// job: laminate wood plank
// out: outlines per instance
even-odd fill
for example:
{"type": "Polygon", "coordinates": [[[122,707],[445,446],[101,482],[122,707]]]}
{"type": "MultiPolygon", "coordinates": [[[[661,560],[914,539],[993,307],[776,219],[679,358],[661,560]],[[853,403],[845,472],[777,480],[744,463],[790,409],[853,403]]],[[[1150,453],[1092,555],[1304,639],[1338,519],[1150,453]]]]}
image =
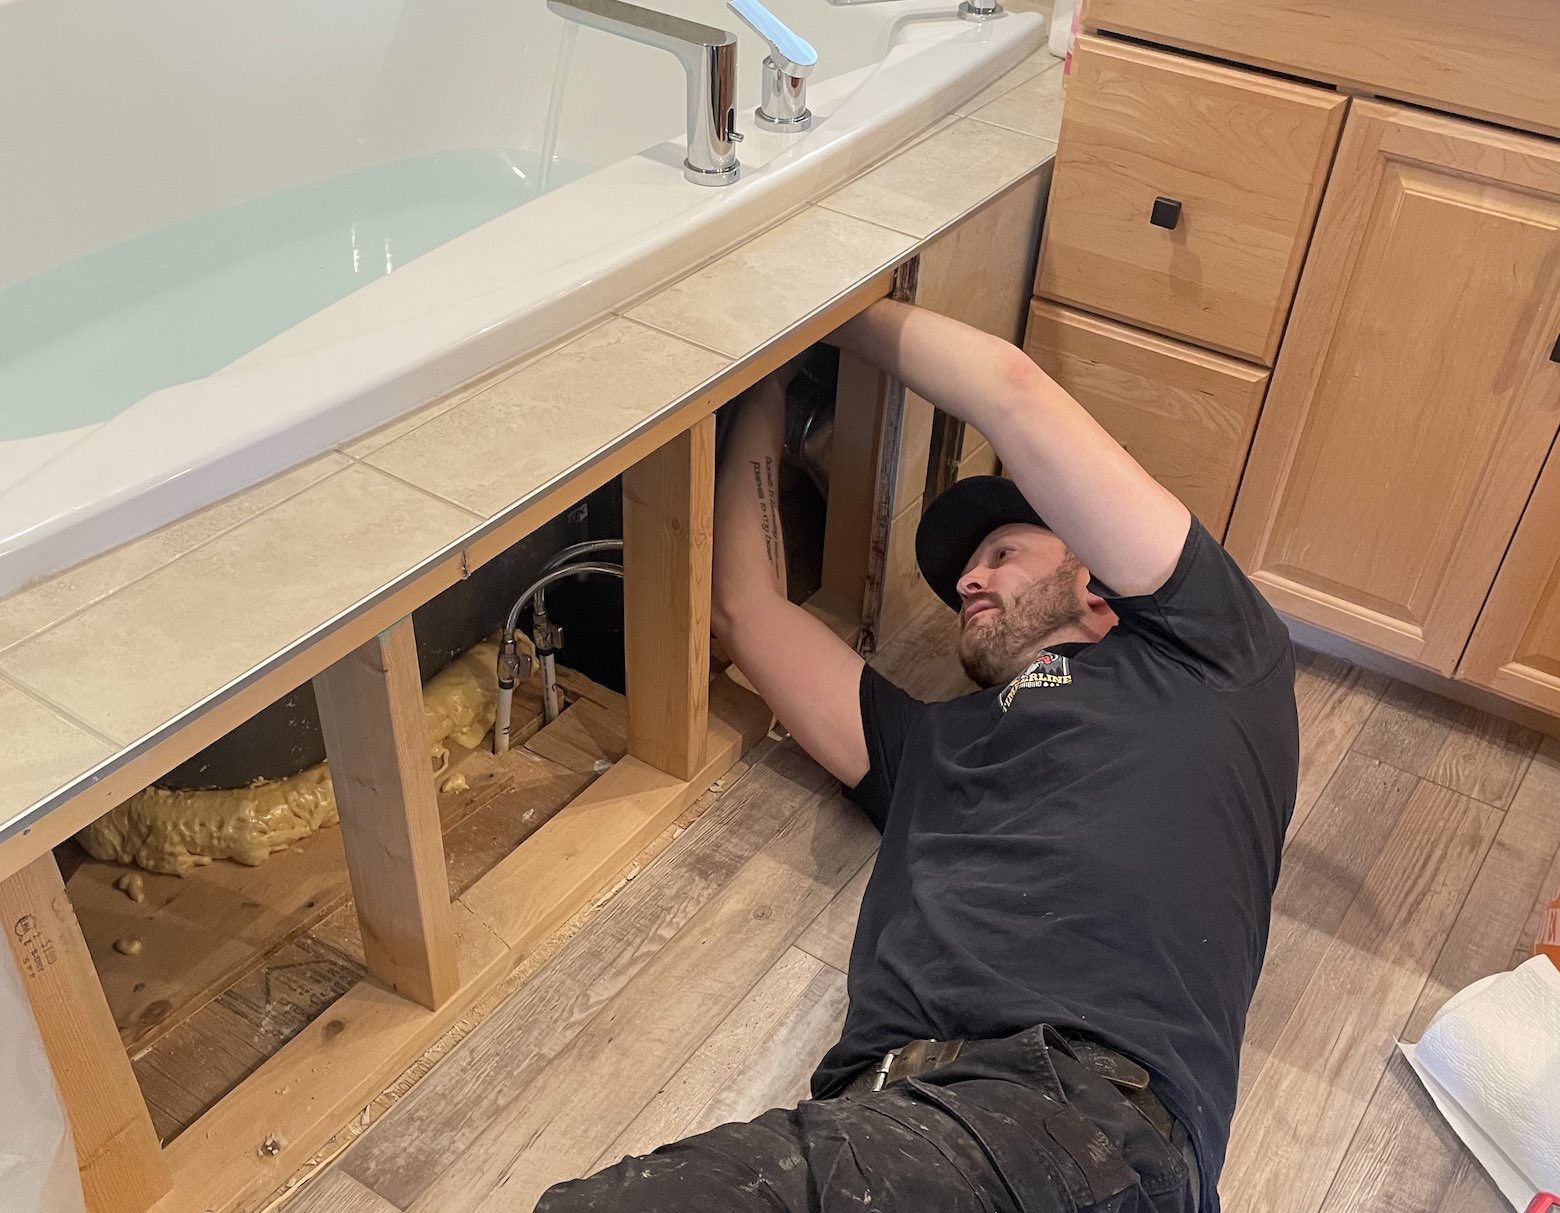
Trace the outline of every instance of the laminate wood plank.
{"type": "Polygon", "coordinates": [[[715,419],[710,414],[629,469],[623,476],[624,576],[624,623],[629,753],[679,779],[690,779],[705,760],[709,681],[710,612],[713,530],[715,419]]]}
{"type": "MultiPolygon", "coordinates": [[[[1416,1041],[1448,996],[1480,978],[1509,968],[1513,941],[1521,939],[1529,910],[1560,843],[1560,766],[1540,757],[1534,764],[1505,815],[1417,1002],[1399,1036],[1416,1041]]],[[[1392,1055],[1322,1207],[1325,1213],[1368,1213],[1385,1208],[1436,1210],[1466,1152],[1401,1056],[1392,1055]]]]}
{"type": "Polygon", "coordinates": [[[875,862],[869,859],[813,921],[808,924],[796,940],[796,947],[840,972],[848,972],[849,961],[862,899],[875,862]]]}
{"type": "Polygon", "coordinates": [[[824,906],[875,845],[876,833],[863,816],[840,798],[816,805],[827,779],[810,764],[794,794],[817,806],[796,815],[645,967],[643,971],[591,1019],[552,1064],[505,1106],[408,1207],[409,1213],[446,1209],[457,1200],[472,1212],[530,1206],[550,1184],[582,1174],[724,1017],[733,991],[749,991],[785,950],[799,928],[824,906]]]}
{"type": "Polygon", "coordinates": [[[1247,1018],[1240,1077],[1241,1099],[1255,1087],[1279,1041],[1316,976],[1419,783],[1414,776],[1356,754],[1347,754],[1301,829],[1293,835],[1285,853],[1279,884],[1275,892],[1266,961],[1247,1018]]]}
{"type": "Polygon", "coordinates": [[[300,1192],[280,1206],[284,1213],[397,1213],[394,1206],[338,1168],[328,1168],[307,1181],[300,1192]]]}
{"type": "MultiPolygon", "coordinates": [[[[1560,897],[1560,850],[1556,851],[1545,874],[1540,878],[1537,894],[1519,931],[1511,960],[1507,967],[1514,967],[1534,954],[1534,944],[1543,928],[1549,903],[1560,897]]],[[[1525,795],[1527,782],[1535,782],[1539,788],[1551,787],[1560,774],[1560,742],[1547,738],[1536,754],[1524,780],[1524,787],[1519,790],[1519,795],[1525,795]]]]}
{"type": "Polygon", "coordinates": [[[1449,1126],[1401,1054],[1390,1057],[1359,1128],[1339,1166],[1321,1207],[1322,1213],[1378,1213],[1382,1210],[1434,1213],[1467,1149],[1449,1126]]]}
{"type": "Polygon", "coordinates": [[[1434,1213],[1511,1213],[1511,1207],[1489,1176],[1471,1155],[1464,1151],[1458,1161],[1444,1195],[1434,1213]]]}
{"type": "Polygon", "coordinates": [[[1534,764],[1501,821],[1495,840],[1479,871],[1420,998],[1402,1033],[1404,1039],[1417,1040],[1448,997],[1479,979],[1508,969],[1513,949],[1533,942],[1523,937],[1534,902],[1554,895],[1545,884],[1551,861],[1560,850],[1560,766],[1548,761],[1534,764]]]}
{"type": "Polygon", "coordinates": [[[338,808],[343,846],[369,972],[396,992],[434,1010],[459,987],[438,801],[429,760],[427,727],[413,626],[407,617],[316,676],[314,685],[338,808]]]}
{"type": "Polygon", "coordinates": [[[743,1059],[742,1064],[728,1085],[719,1090],[684,1129],[685,1134],[699,1133],[724,1123],[749,1120],[774,1107],[793,1107],[810,1095],[810,1076],[827,1051],[840,1037],[849,1003],[845,975],[824,965],[785,1012],[773,1033],[743,1059]]]}
{"type": "Polygon", "coordinates": [[[734,1119],[746,1119],[769,1107],[793,1104],[805,1095],[808,1059],[816,1060],[822,1052],[799,1051],[794,1024],[826,1002],[827,1030],[837,1035],[839,1024],[832,1012],[844,1010],[842,975],[792,946],[737,1003],[693,1055],[653,1097],[588,1170],[594,1171],[627,1156],[645,1155],[661,1145],[734,1119]],[[724,1114],[727,1107],[756,1104],[757,1108],[746,1116],[724,1114]],[[767,1063],[754,1066],[754,1055],[762,1055],[767,1063]]]}
{"type": "Polygon", "coordinates": [[[795,746],[783,746],[752,768],[668,849],[563,948],[558,955],[396,1105],[395,1111],[345,1152],[342,1163],[349,1172],[401,1208],[408,1206],[466,1149],[603,1007],[798,813],[811,811],[811,803],[796,791],[821,776],[795,746]]]}
{"type": "Polygon", "coordinates": [[[1395,1047],[1394,1038],[1407,1020],[1499,822],[1498,810],[1421,780],[1404,807],[1390,837],[1235,1118],[1234,1140],[1240,1144],[1222,1178],[1221,1189],[1228,1207],[1278,1213],[1319,1208],[1395,1047]]]}
{"type": "Polygon", "coordinates": [[[1355,742],[1355,750],[1502,809],[1511,801],[1541,736],[1533,730],[1399,682],[1383,696],[1355,742]]]}
{"type": "Polygon", "coordinates": [[[170,1187],[170,1173],[102,991],[52,855],[43,854],[0,882],[0,917],[70,1124],[84,1197],[90,1213],[140,1213],[170,1187]]]}
{"type": "Polygon", "coordinates": [[[1301,742],[1297,800],[1287,835],[1295,837],[1391,680],[1340,659],[1298,649],[1295,691],[1301,742]]]}

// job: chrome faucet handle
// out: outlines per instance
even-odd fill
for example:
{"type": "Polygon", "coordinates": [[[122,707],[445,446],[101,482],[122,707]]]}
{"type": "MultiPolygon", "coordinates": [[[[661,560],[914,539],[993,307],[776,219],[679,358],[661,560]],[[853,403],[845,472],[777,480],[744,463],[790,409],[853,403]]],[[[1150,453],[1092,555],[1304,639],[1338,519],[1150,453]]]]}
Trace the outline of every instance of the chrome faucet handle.
{"type": "Polygon", "coordinates": [[[755,112],[755,122],[763,128],[785,132],[801,132],[811,127],[812,115],[806,104],[806,80],[817,63],[817,51],[781,21],[758,0],[728,0],[728,7],[768,43],[769,53],[765,60],[762,103],[755,112]]]}

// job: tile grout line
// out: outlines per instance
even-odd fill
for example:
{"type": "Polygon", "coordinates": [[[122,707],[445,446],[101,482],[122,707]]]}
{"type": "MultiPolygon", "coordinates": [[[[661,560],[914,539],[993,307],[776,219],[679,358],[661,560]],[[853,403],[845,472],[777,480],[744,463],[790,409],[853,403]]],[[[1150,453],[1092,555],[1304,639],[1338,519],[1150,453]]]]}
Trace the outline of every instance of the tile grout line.
{"type": "MultiPolygon", "coordinates": [[[[727,373],[746,358],[751,357],[765,347],[760,346],[744,355],[734,355],[691,337],[671,331],[656,323],[630,315],[627,311],[615,311],[610,314],[616,318],[660,336],[670,338],[704,352],[726,360],[727,366],[710,378],[716,378],[727,373]]],[[[674,407],[686,396],[665,404],[662,410],[674,407]]],[[[657,296],[649,295],[630,306],[635,307],[657,296]]],[[[696,394],[699,389],[695,388],[689,395],[696,394]]],[[[678,279],[668,287],[684,280],[678,279]]]]}
{"type": "Polygon", "coordinates": [[[126,743],[118,741],[70,711],[55,703],[40,691],[0,667],[0,685],[6,685],[49,711],[94,739],[108,745],[113,754],[126,748],[126,743]]]}
{"type": "MultiPolygon", "coordinates": [[[[261,517],[306,491],[335,478],[348,468],[340,467],[298,488],[252,514],[242,518],[168,560],[135,576],[125,583],[56,619],[18,640],[0,646],[0,663],[24,646],[174,565],[245,525],[261,517]]],[[[99,555],[105,556],[148,538],[158,532],[153,531],[99,555]]],[[[304,463],[333,454],[340,454],[351,463],[357,461],[334,448],[328,448],[304,463]]],[[[187,522],[198,515],[198,511],[166,525],[170,527],[187,522]]],[[[88,562],[64,570],[55,576],[64,576],[88,562]]],[[[215,508],[227,499],[222,499],[204,508],[215,508]]],[[[294,468],[278,474],[278,478],[298,469],[294,468]]]]}
{"type": "MultiPolygon", "coordinates": [[[[480,525],[486,525],[500,515],[496,514],[485,516],[449,498],[443,496],[396,473],[363,459],[356,462],[366,470],[400,484],[437,503],[457,510],[480,525]]],[[[463,548],[466,543],[462,540],[451,540],[451,543],[460,542],[463,548]]],[[[513,503],[504,507],[506,511],[513,503]]]]}

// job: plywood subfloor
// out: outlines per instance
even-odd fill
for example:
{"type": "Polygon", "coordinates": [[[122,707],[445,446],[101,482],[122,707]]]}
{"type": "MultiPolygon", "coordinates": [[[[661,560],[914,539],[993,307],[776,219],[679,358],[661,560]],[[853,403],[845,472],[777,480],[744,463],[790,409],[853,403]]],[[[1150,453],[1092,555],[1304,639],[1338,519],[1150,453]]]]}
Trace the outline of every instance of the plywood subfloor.
{"type": "MultiPolygon", "coordinates": [[[[529,1210],[545,1187],[664,1141],[799,1099],[816,1060],[835,1038],[845,1009],[844,965],[876,838],[832,782],[791,743],[770,747],[685,833],[329,1166],[318,1169],[287,1206],[289,1213],[529,1210]]],[[[1252,1009],[1234,1137],[1221,1191],[1230,1212],[1497,1213],[1499,1196],[1441,1121],[1393,1050],[1395,1035],[1415,1036],[1449,993],[1527,953],[1541,906],[1560,882],[1560,744],[1331,659],[1304,654],[1298,685],[1304,750],[1300,798],[1277,897],[1268,963],[1252,1009]]],[[[943,698],[967,687],[948,653],[949,617],[937,606],[898,637],[875,663],[918,695],[943,698]]]]}
{"type": "MultiPolygon", "coordinates": [[[[83,858],[72,872],[68,885],[160,1139],[168,1142],[277,1051],[366,974],[338,829],[322,830],[256,868],[220,861],[181,877],[145,874],[146,900],[138,905],[112,886],[125,868],[83,858]],[[144,941],[142,950],[131,957],[114,952],[111,941],[127,934],[144,941]]],[[[540,695],[533,681],[518,694],[516,748],[503,756],[450,744],[449,775],[461,774],[467,787],[440,793],[447,873],[456,897],[546,822],[626,750],[626,713],[621,696],[567,670],[560,679],[571,702],[556,722],[541,730],[540,695]]]]}

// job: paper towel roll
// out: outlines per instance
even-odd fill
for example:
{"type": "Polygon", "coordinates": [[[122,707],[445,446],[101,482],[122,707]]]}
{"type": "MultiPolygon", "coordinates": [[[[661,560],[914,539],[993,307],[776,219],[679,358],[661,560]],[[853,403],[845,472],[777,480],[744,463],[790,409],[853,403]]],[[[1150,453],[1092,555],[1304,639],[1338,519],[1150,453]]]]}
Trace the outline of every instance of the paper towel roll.
{"type": "Polygon", "coordinates": [[[1477,982],[1450,998],[1425,1031],[1415,1050],[1416,1061],[1437,1081],[1538,1190],[1560,1191],[1560,969],[1540,955],[1513,970],[1477,982]]]}

